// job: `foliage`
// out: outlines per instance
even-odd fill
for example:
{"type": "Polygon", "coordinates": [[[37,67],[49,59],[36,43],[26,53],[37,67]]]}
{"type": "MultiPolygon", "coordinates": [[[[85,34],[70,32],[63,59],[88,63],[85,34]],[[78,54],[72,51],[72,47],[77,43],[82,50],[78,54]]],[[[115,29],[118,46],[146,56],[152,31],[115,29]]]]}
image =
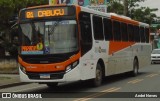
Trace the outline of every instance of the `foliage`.
{"type": "Polygon", "coordinates": [[[1,21],[0,27],[0,31],[6,29],[7,27],[7,30],[10,25],[9,21],[13,16],[17,16],[20,9],[30,6],[33,6],[42,4],[46,4],[49,2],[46,0],[0,0],[0,23],[1,21]]]}
{"type": "Polygon", "coordinates": [[[48,4],[48,0],[0,0],[0,23],[1,21],[0,26],[0,35],[2,32],[6,35],[1,35],[0,38],[0,46],[4,48],[6,51],[10,52],[11,55],[13,55],[17,54],[17,47],[14,43],[10,43],[13,41],[10,42],[9,40],[11,39],[8,37],[13,35],[10,35],[12,31],[11,28],[11,26],[15,24],[16,18],[18,15],[20,9],[25,8],[29,6],[34,6],[48,4]]]}
{"type": "Polygon", "coordinates": [[[159,9],[151,9],[147,7],[140,7],[142,8],[134,9],[132,10],[131,17],[136,20],[150,24],[153,22],[154,18],[156,18],[157,17],[155,13],[151,13],[158,10],[159,9]]]}
{"type": "Polygon", "coordinates": [[[114,12],[120,14],[123,14],[124,8],[124,3],[127,2],[128,8],[129,12],[128,10],[129,13],[130,11],[131,10],[136,7],[140,7],[139,6],[138,2],[143,2],[146,0],[111,0],[113,1],[109,3],[111,4],[108,6],[108,12],[114,12]],[[116,11],[117,12],[115,12],[115,11],[116,11]]]}
{"type": "Polygon", "coordinates": [[[127,13],[129,17],[131,17],[133,19],[143,22],[150,24],[152,23],[155,18],[157,18],[156,14],[154,12],[158,10],[159,9],[155,8],[152,9],[148,7],[139,7],[139,4],[137,3],[142,2],[146,1],[144,0],[124,0],[116,1],[118,0],[113,0],[113,2],[109,5],[108,10],[108,12],[114,12],[121,15],[123,14],[124,8],[123,1],[127,1],[128,5],[128,10],[127,12],[129,13],[127,13]]]}
{"type": "Polygon", "coordinates": [[[119,14],[123,14],[123,10],[124,10],[123,4],[120,3],[116,1],[114,1],[110,4],[112,5],[109,5],[107,9],[109,13],[110,12],[111,12],[119,14]]]}
{"type": "Polygon", "coordinates": [[[159,25],[155,28],[159,30],[160,29],[160,25],[159,25]]]}
{"type": "Polygon", "coordinates": [[[138,2],[144,2],[146,0],[128,0],[128,8],[131,9],[136,7],[140,7],[139,6],[138,2]]]}

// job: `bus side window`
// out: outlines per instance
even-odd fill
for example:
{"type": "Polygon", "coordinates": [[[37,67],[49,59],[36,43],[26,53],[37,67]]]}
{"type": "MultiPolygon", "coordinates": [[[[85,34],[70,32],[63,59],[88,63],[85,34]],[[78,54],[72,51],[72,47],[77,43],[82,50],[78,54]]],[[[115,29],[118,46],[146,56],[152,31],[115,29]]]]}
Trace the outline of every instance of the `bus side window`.
{"type": "Polygon", "coordinates": [[[103,20],[104,26],[104,32],[106,42],[108,40],[113,40],[112,26],[112,21],[109,19],[104,18],[103,20]]]}
{"type": "Polygon", "coordinates": [[[121,27],[122,37],[122,41],[128,41],[128,37],[127,28],[127,24],[125,23],[121,23],[121,27]]]}
{"type": "Polygon", "coordinates": [[[121,41],[121,35],[120,26],[120,22],[116,21],[113,21],[113,26],[114,38],[115,41],[121,41]]]}
{"type": "Polygon", "coordinates": [[[81,45],[82,55],[86,54],[90,49],[91,51],[92,45],[92,37],[91,22],[90,15],[91,14],[82,12],[79,14],[80,28],[81,34],[80,32],[81,36],[81,45]]]}
{"type": "Polygon", "coordinates": [[[148,44],[149,42],[149,28],[145,28],[146,41],[148,44]]]}
{"type": "Polygon", "coordinates": [[[94,35],[94,39],[97,40],[104,40],[103,31],[103,26],[102,17],[94,16],[93,17],[93,25],[94,35]]]}
{"type": "Polygon", "coordinates": [[[135,37],[134,39],[135,36],[134,29],[133,25],[129,24],[128,25],[128,31],[129,37],[129,41],[135,41],[135,37]]]}
{"type": "Polygon", "coordinates": [[[134,30],[135,42],[140,42],[140,41],[139,28],[139,26],[134,26],[134,30]]]}
{"type": "Polygon", "coordinates": [[[140,30],[141,42],[145,42],[146,38],[144,30],[144,27],[140,27],[140,30]]]}

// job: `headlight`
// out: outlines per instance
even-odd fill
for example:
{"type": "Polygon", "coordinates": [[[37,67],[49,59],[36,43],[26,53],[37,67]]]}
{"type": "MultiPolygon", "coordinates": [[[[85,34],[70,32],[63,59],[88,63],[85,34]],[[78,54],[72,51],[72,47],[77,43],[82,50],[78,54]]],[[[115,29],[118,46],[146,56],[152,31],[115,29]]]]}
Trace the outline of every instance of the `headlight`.
{"type": "Polygon", "coordinates": [[[70,71],[74,68],[79,64],[79,61],[75,61],[75,62],[68,66],[67,65],[66,72],[66,73],[70,71]]]}
{"type": "Polygon", "coordinates": [[[76,67],[78,65],[79,61],[77,61],[73,63],[72,66],[72,67],[76,67]]]}
{"type": "Polygon", "coordinates": [[[26,70],[24,66],[23,68],[23,66],[19,64],[19,68],[20,68],[22,72],[26,74],[26,70]]]}
{"type": "Polygon", "coordinates": [[[66,69],[66,73],[72,70],[71,65],[69,65],[66,69]]]}

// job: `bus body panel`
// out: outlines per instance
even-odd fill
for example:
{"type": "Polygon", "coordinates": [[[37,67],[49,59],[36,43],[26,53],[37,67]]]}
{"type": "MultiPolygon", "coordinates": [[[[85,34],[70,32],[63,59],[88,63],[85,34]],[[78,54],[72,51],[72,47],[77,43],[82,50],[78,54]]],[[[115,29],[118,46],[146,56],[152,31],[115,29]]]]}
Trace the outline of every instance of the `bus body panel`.
{"type": "Polygon", "coordinates": [[[136,43],[123,49],[111,54],[109,57],[109,63],[108,70],[107,74],[110,75],[122,73],[130,71],[134,70],[133,69],[133,62],[136,56],[138,58],[139,64],[139,68],[141,68],[149,65],[150,63],[150,55],[149,55],[151,48],[150,44],[146,43],[140,43],[136,44],[136,43]],[[114,67],[115,68],[110,68],[110,66],[114,67]],[[147,50],[145,53],[144,50],[147,50]]]}

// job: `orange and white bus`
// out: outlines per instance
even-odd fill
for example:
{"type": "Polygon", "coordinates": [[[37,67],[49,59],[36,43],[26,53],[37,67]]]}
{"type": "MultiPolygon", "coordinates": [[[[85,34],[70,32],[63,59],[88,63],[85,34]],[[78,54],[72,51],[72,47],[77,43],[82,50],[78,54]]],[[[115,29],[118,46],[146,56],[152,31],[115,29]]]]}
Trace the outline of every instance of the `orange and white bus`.
{"type": "Polygon", "coordinates": [[[93,85],[98,86],[102,84],[103,77],[116,74],[127,72],[134,76],[138,74],[139,68],[144,67],[151,63],[150,60],[151,46],[149,42],[149,25],[141,22],[136,21],[126,17],[113,14],[109,13],[105,13],[93,10],[75,5],[61,5],[51,6],[47,5],[45,6],[39,6],[27,8],[21,10],[19,15],[19,19],[18,23],[19,27],[20,46],[19,53],[19,69],[20,77],[21,81],[26,82],[31,82],[44,83],[51,87],[57,86],[58,83],[64,82],[84,80],[91,80],[93,85]]]}

